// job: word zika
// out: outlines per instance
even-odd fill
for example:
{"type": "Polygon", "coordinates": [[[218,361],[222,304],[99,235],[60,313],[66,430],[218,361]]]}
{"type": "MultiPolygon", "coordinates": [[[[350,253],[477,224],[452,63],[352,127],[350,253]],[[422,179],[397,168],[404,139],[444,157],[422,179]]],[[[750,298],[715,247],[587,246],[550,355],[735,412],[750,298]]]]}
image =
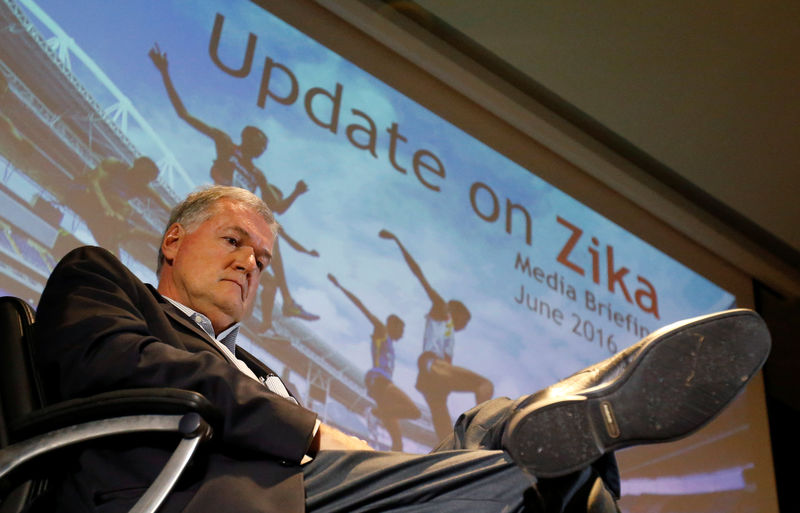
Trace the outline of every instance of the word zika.
{"type": "MultiPolygon", "coordinates": [[[[653,285],[643,276],[637,274],[636,279],[640,287],[631,295],[628,283],[626,280],[631,270],[624,266],[616,267],[614,248],[610,245],[605,245],[605,275],[608,292],[615,293],[619,290],[629,304],[635,304],[644,312],[652,314],[656,319],[660,319],[657,294],[653,285]]],[[[556,259],[561,264],[583,277],[587,271],[573,259],[569,259],[583,237],[584,230],[559,216],[556,217],[557,222],[571,231],[571,234],[561,249],[556,259]]],[[[591,269],[592,281],[596,284],[601,284],[602,268],[601,263],[600,241],[595,237],[591,237],[590,242],[586,247],[586,251],[591,255],[591,269]]]]}

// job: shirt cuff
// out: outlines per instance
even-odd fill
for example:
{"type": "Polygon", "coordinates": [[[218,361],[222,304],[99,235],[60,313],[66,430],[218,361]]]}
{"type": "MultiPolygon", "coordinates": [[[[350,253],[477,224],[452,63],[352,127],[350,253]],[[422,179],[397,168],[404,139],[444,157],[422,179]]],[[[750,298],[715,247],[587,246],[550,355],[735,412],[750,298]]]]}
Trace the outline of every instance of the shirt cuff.
{"type": "MultiPolygon", "coordinates": [[[[315,438],[320,426],[321,422],[318,418],[315,421],[315,423],[312,434],[312,440],[315,438]]],[[[301,460],[301,465],[305,464],[313,460],[314,456],[307,454],[305,454],[301,460]]]]}

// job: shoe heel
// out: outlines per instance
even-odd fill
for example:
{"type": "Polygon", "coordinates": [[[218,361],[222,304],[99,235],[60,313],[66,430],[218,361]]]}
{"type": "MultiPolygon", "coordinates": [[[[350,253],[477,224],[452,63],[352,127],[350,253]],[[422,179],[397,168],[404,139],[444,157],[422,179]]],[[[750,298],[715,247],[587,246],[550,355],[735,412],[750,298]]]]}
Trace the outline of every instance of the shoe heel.
{"type": "Polygon", "coordinates": [[[555,477],[581,468],[603,455],[603,443],[595,437],[596,430],[592,419],[597,415],[591,415],[588,410],[593,406],[584,397],[561,397],[550,406],[532,405],[519,411],[510,422],[507,428],[508,437],[504,442],[504,446],[517,464],[530,474],[537,477],[555,477]]]}

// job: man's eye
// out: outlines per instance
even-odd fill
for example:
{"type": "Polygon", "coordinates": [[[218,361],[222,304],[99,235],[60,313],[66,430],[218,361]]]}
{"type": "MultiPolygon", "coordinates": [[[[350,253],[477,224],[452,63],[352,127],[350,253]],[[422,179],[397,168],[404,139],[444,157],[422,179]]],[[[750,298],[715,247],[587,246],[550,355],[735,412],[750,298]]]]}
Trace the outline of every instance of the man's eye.
{"type": "Polygon", "coordinates": [[[234,246],[238,246],[238,241],[236,238],[232,237],[224,237],[224,240],[230,244],[234,246]]]}

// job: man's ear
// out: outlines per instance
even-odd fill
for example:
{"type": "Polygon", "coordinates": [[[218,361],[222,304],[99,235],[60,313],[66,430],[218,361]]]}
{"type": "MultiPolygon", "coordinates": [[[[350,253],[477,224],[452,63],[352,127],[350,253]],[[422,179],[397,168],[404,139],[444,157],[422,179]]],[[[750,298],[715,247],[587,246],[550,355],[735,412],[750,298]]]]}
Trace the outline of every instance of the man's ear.
{"type": "Polygon", "coordinates": [[[184,238],[186,231],[182,225],[178,223],[173,223],[165,233],[162,242],[161,249],[165,260],[168,265],[172,265],[174,259],[178,252],[184,238]]]}

